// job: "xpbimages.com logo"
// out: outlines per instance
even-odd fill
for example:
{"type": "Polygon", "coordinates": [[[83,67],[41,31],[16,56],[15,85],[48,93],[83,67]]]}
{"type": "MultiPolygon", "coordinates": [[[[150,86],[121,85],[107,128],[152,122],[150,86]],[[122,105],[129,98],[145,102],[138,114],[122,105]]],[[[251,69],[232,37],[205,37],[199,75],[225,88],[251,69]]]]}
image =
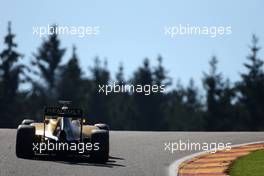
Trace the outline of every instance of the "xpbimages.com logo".
{"type": "Polygon", "coordinates": [[[113,85],[98,85],[98,93],[99,93],[103,94],[108,95],[111,93],[142,93],[147,96],[154,93],[161,93],[165,92],[165,85],[159,85],[155,84],[151,85],[145,85],[135,84],[137,85],[131,84],[118,84],[114,82],[113,85]]]}
{"type": "Polygon", "coordinates": [[[171,142],[164,142],[164,151],[168,152],[172,154],[176,152],[177,151],[208,151],[212,153],[216,153],[217,151],[221,151],[225,150],[228,151],[232,149],[232,143],[228,142],[229,143],[218,142],[214,142],[210,143],[206,142],[198,143],[200,142],[192,142],[189,140],[184,140],[186,141],[180,140],[179,141],[171,142]]]}
{"type": "Polygon", "coordinates": [[[60,35],[71,35],[76,36],[80,38],[82,38],[86,36],[93,36],[99,35],[100,31],[100,27],[98,26],[79,26],[61,25],[48,25],[44,26],[33,26],[32,31],[33,29],[33,35],[40,37],[40,38],[45,36],[46,35],[51,35],[55,34],[60,35]]]}
{"type": "Polygon", "coordinates": [[[232,34],[232,27],[230,26],[197,26],[186,24],[187,25],[178,24],[180,25],[169,26],[165,26],[164,29],[164,34],[169,37],[172,38],[174,38],[178,36],[208,36],[212,38],[228,35],[232,34]]]}
{"type": "Polygon", "coordinates": [[[42,143],[44,142],[38,143],[34,143],[32,144],[33,150],[34,151],[40,154],[52,151],[52,152],[61,151],[66,151],[77,152],[81,154],[86,153],[84,152],[94,151],[98,151],[100,148],[100,144],[98,143],[93,143],[95,144],[90,143],[86,143],[82,142],[78,143],[67,143],[59,142],[53,143],[48,141],[47,143],[42,143]]]}

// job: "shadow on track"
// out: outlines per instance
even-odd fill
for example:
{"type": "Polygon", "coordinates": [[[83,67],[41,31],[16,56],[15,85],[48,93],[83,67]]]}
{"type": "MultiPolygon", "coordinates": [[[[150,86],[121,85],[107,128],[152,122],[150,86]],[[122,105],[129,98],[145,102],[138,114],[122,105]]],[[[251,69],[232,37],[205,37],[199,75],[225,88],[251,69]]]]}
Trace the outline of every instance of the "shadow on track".
{"type": "Polygon", "coordinates": [[[89,157],[85,156],[70,156],[62,157],[47,155],[38,155],[40,156],[36,156],[33,160],[38,161],[50,161],[64,164],[75,165],[90,166],[107,167],[111,168],[116,167],[127,167],[124,165],[115,163],[119,160],[124,160],[124,158],[118,157],[109,156],[109,160],[105,163],[103,164],[99,163],[95,163],[91,161],[89,157]]]}

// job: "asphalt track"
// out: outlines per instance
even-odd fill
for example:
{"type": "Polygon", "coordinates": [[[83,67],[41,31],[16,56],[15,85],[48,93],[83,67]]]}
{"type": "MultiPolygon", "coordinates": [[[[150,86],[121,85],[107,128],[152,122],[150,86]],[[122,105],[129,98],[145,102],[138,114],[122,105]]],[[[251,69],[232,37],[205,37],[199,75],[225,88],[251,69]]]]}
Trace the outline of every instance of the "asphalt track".
{"type": "Polygon", "coordinates": [[[230,142],[233,144],[237,144],[264,140],[264,132],[140,132],[114,131],[110,133],[110,138],[111,142],[110,147],[110,153],[111,157],[108,163],[104,165],[89,163],[87,159],[78,158],[72,159],[57,159],[53,157],[47,157],[29,160],[27,159],[20,159],[15,156],[15,147],[16,129],[0,129],[0,176],[165,176],[168,174],[167,169],[172,162],[180,158],[196,152],[198,151],[176,151],[172,154],[167,151],[164,151],[164,142],[177,142],[180,140],[194,142],[206,142],[210,143],[217,142],[230,142]]]}

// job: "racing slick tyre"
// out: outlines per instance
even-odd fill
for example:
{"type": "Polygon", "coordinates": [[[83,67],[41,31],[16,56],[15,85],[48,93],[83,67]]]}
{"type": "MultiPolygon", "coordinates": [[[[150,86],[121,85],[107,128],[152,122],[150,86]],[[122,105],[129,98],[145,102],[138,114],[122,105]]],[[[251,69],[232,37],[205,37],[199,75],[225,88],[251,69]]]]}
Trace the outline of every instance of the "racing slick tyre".
{"type": "Polygon", "coordinates": [[[109,127],[107,124],[100,123],[98,124],[94,124],[94,126],[98,127],[100,129],[109,131],[110,128],[109,127]]]}
{"type": "Polygon", "coordinates": [[[16,143],[16,156],[20,158],[31,158],[34,156],[33,145],[35,133],[35,126],[25,125],[19,125],[17,130],[16,143]]]}
{"type": "Polygon", "coordinates": [[[29,124],[36,122],[34,120],[30,119],[24,119],[21,124],[24,125],[31,125],[29,124]]]}
{"type": "Polygon", "coordinates": [[[100,163],[105,163],[108,161],[109,157],[109,133],[107,130],[103,130],[99,129],[101,130],[93,130],[91,136],[91,143],[93,144],[94,148],[93,149],[90,154],[90,159],[93,161],[91,162],[100,163]],[[97,148],[94,146],[98,146],[98,148],[97,148]]]}

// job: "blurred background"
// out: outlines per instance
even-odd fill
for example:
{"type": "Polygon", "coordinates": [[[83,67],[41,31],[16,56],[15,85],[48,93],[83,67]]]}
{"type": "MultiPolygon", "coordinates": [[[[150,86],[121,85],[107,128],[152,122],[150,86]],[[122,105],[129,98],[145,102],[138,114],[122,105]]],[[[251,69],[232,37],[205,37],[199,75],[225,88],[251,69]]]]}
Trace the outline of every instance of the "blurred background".
{"type": "Polygon", "coordinates": [[[135,1],[131,2],[115,1],[108,2],[98,1],[76,1],[72,2],[58,1],[54,2],[50,0],[43,2],[31,1],[23,2],[15,0],[1,2],[0,22],[0,127],[5,128],[16,127],[25,118],[42,120],[43,106],[56,104],[58,100],[73,100],[73,105],[83,107],[89,123],[103,122],[109,124],[114,130],[172,130],[195,131],[259,131],[264,129],[264,83],[263,60],[263,37],[264,25],[261,21],[263,2],[259,0],[241,2],[237,1],[230,2],[226,0],[213,3],[209,0],[195,1],[135,1]],[[164,34],[164,26],[176,26],[180,24],[196,26],[232,26],[232,34],[213,37],[202,35],[184,35],[171,38],[164,34]],[[100,33],[95,36],[86,36],[82,38],[72,35],[46,35],[42,38],[33,34],[33,27],[38,26],[54,25],[71,26],[100,26],[100,33]],[[113,84],[114,81],[119,84],[166,85],[166,93],[155,93],[147,96],[142,93],[111,93],[107,96],[98,92],[98,85],[105,84],[113,84]]]}

